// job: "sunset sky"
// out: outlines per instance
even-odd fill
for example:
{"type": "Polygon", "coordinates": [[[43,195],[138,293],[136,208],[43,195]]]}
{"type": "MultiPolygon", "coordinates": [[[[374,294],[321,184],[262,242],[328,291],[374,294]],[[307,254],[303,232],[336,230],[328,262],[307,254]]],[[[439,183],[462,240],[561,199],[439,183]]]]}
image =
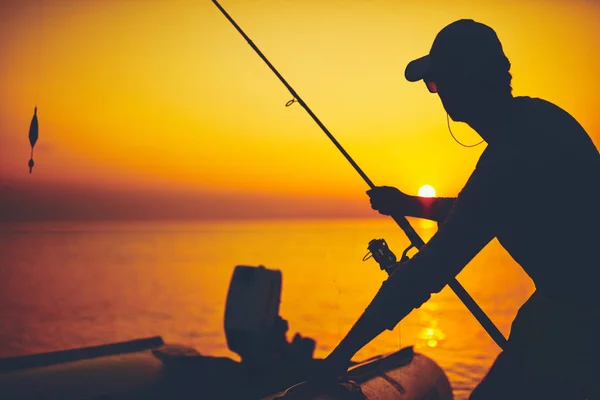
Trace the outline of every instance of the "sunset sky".
{"type": "MultiPolygon", "coordinates": [[[[299,104],[284,107],[291,95],[210,0],[17,0],[0,2],[0,93],[0,219],[132,218],[374,216],[364,191],[369,189],[299,104]],[[37,105],[41,133],[35,149],[35,169],[30,176],[27,166],[30,151],[27,135],[33,109],[37,105]]],[[[396,186],[414,195],[422,185],[431,184],[441,196],[457,195],[485,146],[467,150],[454,142],[447,130],[445,113],[437,96],[429,94],[423,84],[404,81],[403,72],[408,61],[427,53],[438,30],[456,19],[471,18],[494,27],[512,64],[514,94],[546,98],[570,112],[600,146],[600,34],[600,2],[579,0],[394,1],[388,0],[221,0],[222,4],[376,184],[396,186]]],[[[468,126],[453,123],[453,130],[462,142],[473,143],[480,139],[468,126]]]]}

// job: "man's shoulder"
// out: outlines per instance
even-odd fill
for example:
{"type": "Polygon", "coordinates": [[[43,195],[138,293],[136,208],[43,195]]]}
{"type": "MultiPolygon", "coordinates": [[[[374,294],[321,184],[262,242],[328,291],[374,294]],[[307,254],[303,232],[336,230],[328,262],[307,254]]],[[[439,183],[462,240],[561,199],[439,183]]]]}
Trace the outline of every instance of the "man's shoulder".
{"type": "Polygon", "coordinates": [[[552,131],[577,130],[585,132],[579,123],[568,111],[556,104],[547,100],[541,98],[525,96],[514,97],[514,109],[512,113],[512,124],[508,124],[513,129],[525,128],[534,130],[536,126],[544,129],[548,133],[552,131]]]}
{"type": "Polygon", "coordinates": [[[514,105],[510,122],[506,125],[507,133],[506,150],[514,156],[519,154],[530,160],[538,158],[545,159],[549,158],[582,157],[597,155],[597,150],[590,137],[582,126],[569,112],[557,105],[547,100],[533,97],[522,96],[514,98],[514,105]]]}
{"type": "Polygon", "coordinates": [[[568,113],[562,108],[556,104],[548,100],[536,97],[526,96],[515,96],[514,99],[514,103],[517,108],[525,109],[530,111],[539,110],[537,111],[547,112],[568,113]]]}

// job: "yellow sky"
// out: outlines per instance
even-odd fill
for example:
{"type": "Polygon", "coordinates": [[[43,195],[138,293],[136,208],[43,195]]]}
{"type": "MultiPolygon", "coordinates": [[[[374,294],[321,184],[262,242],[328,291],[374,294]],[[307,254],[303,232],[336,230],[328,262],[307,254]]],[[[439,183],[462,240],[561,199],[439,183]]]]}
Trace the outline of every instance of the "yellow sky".
{"type": "MultiPolygon", "coordinates": [[[[0,182],[6,187],[25,187],[35,193],[35,187],[86,188],[100,192],[120,189],[173,190],[179,193],[243,194],[313,198],[323,196],[364,202],[367,187],[300,105],[283,106],[292,96],[209,0],[118,0],[17,0],[2,3],[0,14],[0,84],[3,100],[0,104],[0,182]],[[35,152],[36,168],[28,175],[29,146],[26,133],[35,104],[39,106],[40,136],[35,152]]],[[[445,113],[437,96],[429,94],[421,83],[411,84],[403,79],[404,66],[412,59],[426,54],[440,28],[459,18],[472,18],[495,28],[512,63],[514,94],[545,98],[566,109],[584,126],[596,144],[600,145],[600,80],[596,77],[600,67],[598,24],[600,20],[600,4],[594,1],[506,0],[462,1],[321,0],[296,2],[277,0],[222,0],[222,4],[376,184],[393,185],[414,194],[422,184],[432,184],[440,195],[456,195],[471,171],[483,148],[463,149],[447,133],[445,113]]],[[[463,142],[476,142],[479,138],[468,127],[454,123],[453,130],[463,142]]]]}

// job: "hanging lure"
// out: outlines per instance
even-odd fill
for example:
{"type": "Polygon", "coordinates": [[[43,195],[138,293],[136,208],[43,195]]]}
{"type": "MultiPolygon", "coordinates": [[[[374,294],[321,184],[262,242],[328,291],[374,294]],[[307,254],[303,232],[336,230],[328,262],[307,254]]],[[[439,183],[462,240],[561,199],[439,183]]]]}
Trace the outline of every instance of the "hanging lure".
{"type": "Polygon", "coordinates": [[[33,155],[34,147],[38,139],[38,127],[37,110],[37,106],[34,109],[34,114],[31,121],[29,131],[29,140],[31,147],[31,155],[28,164],[31,175],[34,164],[33,155]]]}

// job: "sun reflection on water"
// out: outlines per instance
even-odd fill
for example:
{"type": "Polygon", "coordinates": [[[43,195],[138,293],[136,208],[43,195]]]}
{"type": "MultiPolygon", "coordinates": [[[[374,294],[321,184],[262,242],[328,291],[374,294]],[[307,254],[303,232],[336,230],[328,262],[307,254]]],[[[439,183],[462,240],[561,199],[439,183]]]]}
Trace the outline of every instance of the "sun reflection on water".
{"type": "Polygon", "coordinates": [[[433,348],[438,346],[445,338],[445,334],[439,326],[438,320],[434,314],[439,308],[438,302],[430,301],[423,306],[422,310],[425,311],[420,318],[420,322],[425,325],[420,331],[418,336],[420,345],[433,348]]]}

